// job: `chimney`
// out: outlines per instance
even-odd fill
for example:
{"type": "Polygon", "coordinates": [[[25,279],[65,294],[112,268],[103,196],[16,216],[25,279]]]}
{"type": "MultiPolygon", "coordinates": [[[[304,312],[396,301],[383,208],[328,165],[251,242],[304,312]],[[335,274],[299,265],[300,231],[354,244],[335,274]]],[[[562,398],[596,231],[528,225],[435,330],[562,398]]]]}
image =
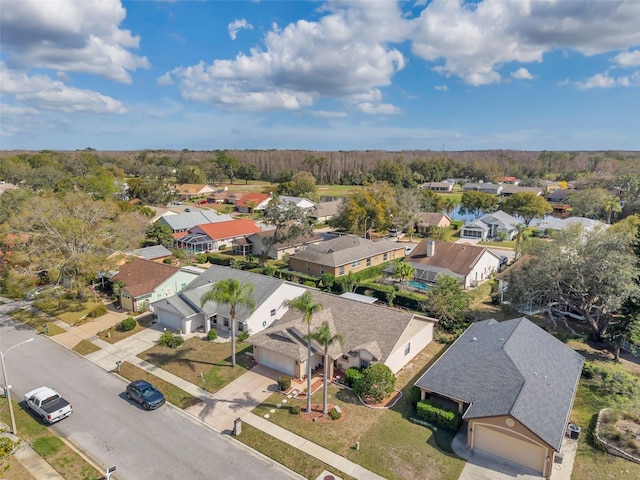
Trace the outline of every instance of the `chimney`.
{"type": "Polygon", "coordinates": [[[427,257],[433,257],[435,254],[435,241],[431,240],[427,242],[427,257]]]}

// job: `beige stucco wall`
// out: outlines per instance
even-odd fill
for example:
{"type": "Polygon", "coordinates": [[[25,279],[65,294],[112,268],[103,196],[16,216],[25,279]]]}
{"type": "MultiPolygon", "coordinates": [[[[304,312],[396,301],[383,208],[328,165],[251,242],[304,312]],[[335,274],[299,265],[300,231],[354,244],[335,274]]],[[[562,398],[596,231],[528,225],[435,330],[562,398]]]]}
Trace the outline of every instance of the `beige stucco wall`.
{"type": "Polygon", "coordinates": [[[435,322],[431,321],[415,316],[410,322],[403,334],[388,357],[385,363],[395,374],[401,369],[429,344],[433,339],[433,330],[435,322]]]}

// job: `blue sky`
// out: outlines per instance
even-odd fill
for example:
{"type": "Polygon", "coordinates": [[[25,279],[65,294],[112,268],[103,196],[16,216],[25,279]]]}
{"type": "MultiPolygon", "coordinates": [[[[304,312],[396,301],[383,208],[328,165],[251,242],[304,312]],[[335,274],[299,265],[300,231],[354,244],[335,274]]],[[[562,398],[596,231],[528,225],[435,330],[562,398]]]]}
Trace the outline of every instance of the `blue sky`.
{"type": "Polygon", "coordinates": [[[104,150],[159,149],[223,149],[404,150],[408,149],[453,150],[513,149],[530,150],[640,150],[640,1],[509,0],[325,1],[184,1],[2,0],[0,11],[0,145],[1,149],[81,149],[89,147],[104,150]]]}

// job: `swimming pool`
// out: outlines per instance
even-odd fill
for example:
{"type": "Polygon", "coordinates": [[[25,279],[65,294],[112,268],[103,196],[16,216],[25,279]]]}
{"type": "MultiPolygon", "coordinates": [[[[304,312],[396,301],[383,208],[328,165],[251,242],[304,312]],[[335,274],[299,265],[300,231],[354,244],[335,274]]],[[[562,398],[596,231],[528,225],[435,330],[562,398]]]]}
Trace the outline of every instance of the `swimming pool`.
{"type": "Polygon", "coordinates": [[[409,282],[408,280],[408,286],[415,289],[422,291],[428,291],[432,289],[432,286],[429,285],[419,281],[414,280],[410,280],[409,282]]]}

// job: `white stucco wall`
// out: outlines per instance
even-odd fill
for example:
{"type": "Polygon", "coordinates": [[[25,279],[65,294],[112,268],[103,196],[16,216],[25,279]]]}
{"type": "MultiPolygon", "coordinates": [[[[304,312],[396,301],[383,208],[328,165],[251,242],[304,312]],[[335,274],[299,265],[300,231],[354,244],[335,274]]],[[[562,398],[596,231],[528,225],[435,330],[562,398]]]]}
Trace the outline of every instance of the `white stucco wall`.
{"type": "Polygon", "coordinates": [[[491,278],[492,273],[499,271],[500,261],[498,256],[487,250],[473,267],[471,271],[467,276],[465,282],[465,289],[479,284],[491,278]]]}
{"type": "Polygon", "coordinates": [[[418,316],[414,316],[398,341],[385,363],[395,374],[409,362],[433,340],[433,331],[435,323],[427,319],[424,319],[418,316]],[[410,351],[406,352],[408,346],[410,351]]]}
{"type": "Polygon", "coordinates": [[[303,294],[307,289],[293,284],[284,283],[261,305],[258,306],[254,312],[247,320],[247,327],[250,334],[255,334],[269,327],[275,320],[279,319],[285,314],[288,309],[282,305],[283,301],[295,298],[303,294]],[[275,310],[275,315],[271,315],[272,310],[275,310]]]}

